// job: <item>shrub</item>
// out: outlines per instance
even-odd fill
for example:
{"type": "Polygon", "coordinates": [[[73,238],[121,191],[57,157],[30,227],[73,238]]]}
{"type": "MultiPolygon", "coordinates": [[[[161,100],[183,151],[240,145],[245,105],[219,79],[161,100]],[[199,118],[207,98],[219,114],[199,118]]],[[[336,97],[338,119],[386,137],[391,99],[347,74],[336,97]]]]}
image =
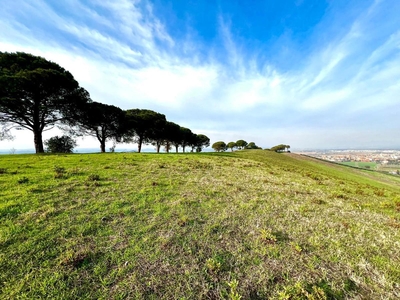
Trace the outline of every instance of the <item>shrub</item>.
{"type": "Polygon", "coordinates": [[[48,140],[45,141],[46,148],[46,152],[53,153],[72,153],[74,148],[77,145],[75,141],[70,137],[65,135],[60,137],[58,136],[53,137],[48,140]]]}

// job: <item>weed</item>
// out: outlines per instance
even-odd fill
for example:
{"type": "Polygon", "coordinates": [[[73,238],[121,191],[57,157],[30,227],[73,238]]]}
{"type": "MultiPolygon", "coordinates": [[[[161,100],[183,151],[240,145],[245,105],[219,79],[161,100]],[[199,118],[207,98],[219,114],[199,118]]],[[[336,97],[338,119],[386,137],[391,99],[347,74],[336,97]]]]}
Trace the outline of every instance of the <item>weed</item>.
{"type": "Polygon", "coordinates": [[[264,250],[263,248],[263,252],[262,250],[263,255],[267,256],[272,259],[278,259],[282,257],[283,252],[280,247],[276,244],[267,244],[264,250]]]}
{"type": "Polygon", "coordinates": [[[361,195],[362,196],[366,195],[365,191],[363,189],[359,188],[357,188],[355,192],[357,195],[361,195]]]}
{"type": "Polygon", "coordinates": [[[213,257],[206,260],[205,265],[207,271],[212,274],[216,274],[220,272],[222,267],[222,265],[221,261],[217,258],[215,258],[213,257]]]}
{"type": "Polygon", "coordinates": [[[182,227],[187,225],[189,221],[189,220],[187,216],[183,216],[181,217],[180,217],[178,221],[178,225],[182,227]]]}
{"type": "Polygon", "coordinates": [[[349,199],[349,196],[345,193],[340,191],[336,191],[332,193],[331,196],[332,199],[341,199],[345,200],[349,199]]]}
{"type": "Polygon", "coordinates": [[[209,232],[215,234],[220,233],[222,230],[223,229],[221,225],[219,224],[214,224],[209,227],[209,232]]]}
{"type": "Polygon", "coordinates": [[[273,244],[277,242],[277,238],[275,234],[272,233],[271,229],[267,228],[268,229],[261,229],[260,232],[260,238],[262,242],[269,244],[273,244]]]}
{"type": "Polygon", "coordinates": [[[294,299],[317,300],[326,300],[327,296],[322,288],[315,285],[307,285],[303,283],[299,282],[298,282],[293,285],[286,286],[283,291],[279,292],[278,295],[277,299],[281,300],[294,299]]]}
{"type": "Polygon", "coordinates": [[[318,182],[323,180],[324,178],[321,176],[315,173],[309,172],[308,171],[305,175],[310,178],[316,181],[318,181],[318,182]]]}
{"type": "Polygon", "coordinates": [[[302,246],[297,243],[293,242],[291,242],[291,245],[296,252],[300,254],[301,253],[302,253],[304,249],[303,248],[302,246]]]}
{"type": "Polygon", "coordinates": [[[228,296],[228,299],[233,300],[240,300],[242,297],[238,292],[237,290],[239,282],[235,279],[234,279],[229,282],[228,283],[229,288],[230,288],[228,296]]]}
{"type": "Polygon", "coordinates": [[[386,224],[391,227],[395,228],[400,229],[400,221],[398,221],[398,220],[394,218],[390,218],[390,219],[386,224]]]}
{"type": "Polygon", "coordinates": [[[19,178],[19,179],[16,181],[20,184],[28,183],[29,182],[29,178],[28,178],[24,176],[24,177],[19,178]]]}
{"type": "Polygon", "coordinates": [[[88,181],[98,181],[100,180],[100,176],[97,174],[90,174],[87,178],[88,181]]]}
{"type": "Polygon", "coordinates": [[[81,175],[82,173],[78,167],[75,167],[71,169],[68,173],[72,176],[81,175]]]}
{"type": "Polygon", "coordinates": [[[383,197],[385,196],[385,190],[383,189],[378,189],[374,191],[374,193],[376,196],[383,197]]]}
{"type": "Polygon", "coordinates": [[[315,199],[315,198],[311,200],[312,203],[320,205],[325,204],[326,204],[326,201],[325,201],[321,199],[315,199]]]}
{"type": "Polygon", "coordinates": [[[54,167],[54,171],[55,173],[54,178],[64,178],[65,174],[66,176],[66,171],[64,167],[56,166],[54,167]]]}

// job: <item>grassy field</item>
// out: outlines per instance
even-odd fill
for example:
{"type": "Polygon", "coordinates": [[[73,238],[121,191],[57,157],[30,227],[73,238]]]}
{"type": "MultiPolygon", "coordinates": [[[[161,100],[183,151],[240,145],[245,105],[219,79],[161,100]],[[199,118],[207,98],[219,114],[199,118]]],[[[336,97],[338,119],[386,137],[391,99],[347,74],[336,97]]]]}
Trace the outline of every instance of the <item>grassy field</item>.
{"type": "Polygon", "coordinates": [[[352,161],[354,162],[341,162],[341,164],[357,168],[361,168],[379,171],[382,172],[391,173],[389,172],[394,172],[396,173],[399,169],[400,171],[400,165],[396,164],[381,164],[374,162],[358,162],[352,161]]]}
{"type": "Polygon", "coordinates": [[[353,161],[355,162],[342,162],[342,164],[354,167],[370,169],[375,170],[377,167],[377,163],[375,162],[359,162],[353,161]]]}
{"type": "Polygon", "coordinates": [[[178,154],[149,154],[125,153],[53,155],[0,155],[0,275],[1,299],[308,299],[400,299],[400,178],[331,164],[292,154],[280,154],[259,150],[228,153],[178,154]]]}
{"type": "Polygon", "coordinates": [[[385,165],[379,165],[377,169],[380,171],[389,172],[396,172],[396,174],[399,170],[400,172],[400,164],[389,164],[385,165]]]}

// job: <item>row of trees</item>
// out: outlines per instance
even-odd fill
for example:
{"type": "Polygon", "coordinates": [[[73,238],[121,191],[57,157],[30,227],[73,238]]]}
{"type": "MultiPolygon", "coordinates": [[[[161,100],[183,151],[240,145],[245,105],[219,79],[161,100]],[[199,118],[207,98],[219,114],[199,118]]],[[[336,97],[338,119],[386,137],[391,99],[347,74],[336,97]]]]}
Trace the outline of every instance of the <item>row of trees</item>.
{"type": "Polygon", "coordinates": [[[99,141],[101,152],[105,152],[106,141],[121,142],[134,142],[138,144],[138,152],[141,152],[142,144],[153,143],[158,153],[161,146],[165,146],[167,153],[174,146],[177,152],[181,146],[184,153],[187,146],[193,150],[200,151],[211,144],[207,136],[194,133],[189,129],[168,121],[164,115],[151,110],[143,109],[137,109],[123,110],[115,106],[92,101],[88,92],[80,86],[70,73],[58,65],[43,58],[26,53],[19,52],[15,53],[0,52],[0,123],[2,127],[0,137],[2,139],[10,138],[10,128],[27,129],[33,132],[36,153],[44,152],[42,136],[43,132],[57,126],[74,136],[93,136],[99,141]]]}
{"type": "Polygon", "coordinates": [[[269,149],[270,151],[281,152],[290,152],[289,149],[290,149],[290,145],[280,144],[278,145],[277,145],[269,149]]]}
{"type": "Polygon", "coordinates": [[[105,152],[106,141],[111,140],[115,142],[120,142],[129,143],[133,142],[138,144],[138,152],[141,152],[142,145],[151,143],[155,147],[158,154],[163,145],[168,153],[174,145],[177,153],[180,146],[185,153],[186,147],[191,147],[193,151],[201,152],[204,147],[210,146],[210,141],[208,137],[202,134],[195,134],[189,128],[182,127],[175,123],[168,121],[164,115],[154,111],[146,109],[132,109],[124,111],[117,107],[96,102],[91,102],[86,104],[86,108],[79,110],[83,114],[76,119],[78,124],[70,127],[70,132],[74,135],[86,135],[96,137],[100,143],[101,152],[105,152]]]}
{"type": "Polygon", "coordinates": [[[212,146],[213,149],[218,152],[225,151],[228,149],[230,149],[232,152],[235,148],[239,150],[246,149],[261,149],[261,147],[259,147],[253,142],[247,143],[247,142],[243,140],[239,140],[235,142],[229,142],[227,145],[225,142],[221,141],[215,142],[212,146]]]}

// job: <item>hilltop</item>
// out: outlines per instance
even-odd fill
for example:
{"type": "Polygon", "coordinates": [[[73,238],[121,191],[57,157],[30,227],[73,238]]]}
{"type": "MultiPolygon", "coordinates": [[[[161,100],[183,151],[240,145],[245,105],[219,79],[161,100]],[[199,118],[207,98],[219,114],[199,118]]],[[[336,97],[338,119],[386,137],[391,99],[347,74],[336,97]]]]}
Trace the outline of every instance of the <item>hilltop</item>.
{"type": "Polygon", "coordinates": [[[229,153],[150,154],[122,153],[54,155],[0,155],[0,268],[1,298],[122,299],[126,298],[153,299],[320,299],[376,298],[395,299],[400,296],[400,190],[398,177],[341,166],[294,154],[279,154],[259,149],[229,153]]]}

